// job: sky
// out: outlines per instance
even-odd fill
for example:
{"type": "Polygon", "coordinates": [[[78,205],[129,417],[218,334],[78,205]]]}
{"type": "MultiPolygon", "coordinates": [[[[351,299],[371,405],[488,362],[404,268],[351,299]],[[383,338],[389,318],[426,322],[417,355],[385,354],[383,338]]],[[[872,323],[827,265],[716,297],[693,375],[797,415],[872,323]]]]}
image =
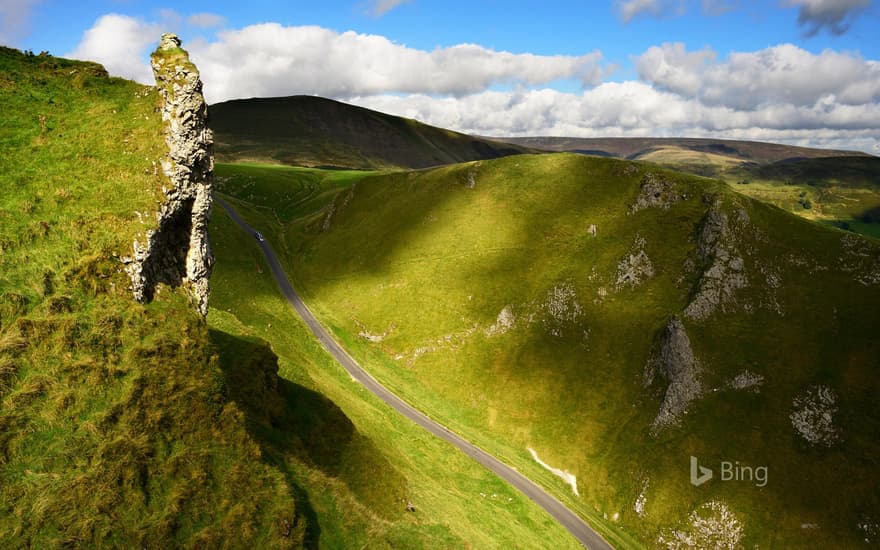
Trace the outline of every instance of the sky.
{"type": "Polygon", "coordinates": [[[705,137],[770,141],[880,153],[880,8],[874,0],[614,0],[610,1],[426,0],[221,1],[102,0],[0,0],[0,44],[103,63],[111,74],[152,84],[148,57],[163,32],[177,32],[201,72],[207,100],[212,103],[238,98],[307,94],[329,97],[455,130],[489,136],[548,135],[582,137],[625,136],[705,137]]]}

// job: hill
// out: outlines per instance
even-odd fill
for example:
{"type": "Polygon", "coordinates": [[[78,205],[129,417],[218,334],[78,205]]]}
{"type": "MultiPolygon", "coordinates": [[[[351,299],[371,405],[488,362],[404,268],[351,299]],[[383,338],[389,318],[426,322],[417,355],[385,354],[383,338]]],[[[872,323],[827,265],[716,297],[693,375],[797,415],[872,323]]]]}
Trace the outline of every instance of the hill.
{"type": "MultiPolygon", "coordinates": [[[[204,319],[204,280],[180,275],[183,254],[165,254],[205,229],[204,209],[176,183],[180,177],[204,185],[210,175],[205,143],[189,143],[185,134],[170,138],[184,155],[169,153],[167,126],[190,130],[187,124],[165,125],[160,114],[205,116],[196,103],[173,98],[174,110],[156,89],[113,77],[98,65],[0,48],[0,109],[5,114],[0,136],[0,369],[0,548],[114,547],[407,548],[504,548],[519,544],[575,548],[565,530],[491,474],[362,394],[288,310],[246,236],[216,212],[209,223],[216,257],[208,317],[204,319]],[[162,279],[136,302],[132,292],[131,266],[141,265],[140,274],[162,279]],[[149,244],[139,256],[133,241],[149,244]],[[474,498],[482,491],[493,499],[474,498]]],[[[198,91],[197,73],[183,50],[173,46],[156,54],[179,80],[175,89],[165,71],[161,89],[198,91]]]]}
{"type": "Polygon", "coordinates": [[[760,142],[687,138],[537,138],[504,138],[512,143],[544,150],[576,152],[589,155],[623,158],[648,162],[691,174],[721,179],[732,186],[735,191],[780,207],[802,217],[880,239],[880,186],[880,159],[860,152],[819,149],[760,142]]]}
{"type": "MultiPolygon", "coordinates": [[[[167,181],[155,168],[166,153],[157,90],[108,76],[101,65],[24,54],[4,47],[0,52],[0,108],[4,113],[0,209],[0,520],[0,547],[215,545],[239,534],[256,544],[284,547],[302,544],[305,529],[304,506],[282,474],[261,459],[259,441],[252,436],[241,409],[225,396],[228,387],[224,369],[234,366],[217,360],[219,346],[182,290],[164,286],[159,299],[145,306],[134,302],[120,257],[131,253],[132,241],[155,223],[153,213],[167,181]],[[244,507],[237,503],[243,498],[256,505],[244,507]]],[[[265,347],[250,360],[271,377],[274,358],[265,347]]]]}
{"type": "Polygon", "coordinates": [[[495,158],[524,152],[526,148],[428,126],[413,120],[389,115],[328,99],[311,96],[293,96],[278,98],[259,98],[229,101],[210,106],[211,126],[215,133],[215,151],[219,162],[260,162],[304,166],[363,169],[418,168],[475,160],[495,158]]]}
{"type": "MultiPolygon", "coordinates": [[[[520,156],[412,172],[368,176],[348,184],[324,187],[323,209],[284,215],[262,226],[282,251],[311,308],[374,376],[436,419],[507,460],[594,523],[652,547],[848,546],[875,544],[880,528],[879,476],[875,464],[880,418],[874,405],[880,386],[877,379],[880,246],[869,239],[809,222],[735,192],[720,182],[668,171],[652,165],[566,154],[520,156]],[[697,487],[688,481],[692,458],[714,471],[714,479],[697,487]]],[[[278,200],[255,169],[240,165],[223,185],[224,192],[243,195],[269,214],[278,200]]]]}
{"type": "Polygon", "coordinates": [[[857,152],[810,148],[772,143],[737,140],[725,140],[702,138],[576,138],[554,137],[496,138],[497,140],[525,147],[556,152],[574,152],[632,160],[644,160],[644,157],[665,149],[680,150],[717,155],[747,162],[762,164],[794,159],[846,156],[870,156],[857,152]]]}

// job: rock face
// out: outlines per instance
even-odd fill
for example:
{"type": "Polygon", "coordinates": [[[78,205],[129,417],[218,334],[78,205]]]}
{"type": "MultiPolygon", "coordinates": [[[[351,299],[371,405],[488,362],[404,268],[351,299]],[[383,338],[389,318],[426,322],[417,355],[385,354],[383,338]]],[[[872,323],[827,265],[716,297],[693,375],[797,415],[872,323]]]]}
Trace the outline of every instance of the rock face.
{"type": "Polygon", "coordinates": [[[676,424],[691,402],[702,395],[702,388],[699,378],[700,365],[693,353],[689,339],[682,323],[676,316],[672,316],[668,320],[659,340],[657,348],[647,363],[645,373],[645,385],[649,386],[654,383],[658,375],[666,381],[667,385],[660,409],[651,427],[651,432],[655,434],[664,428],[676,424]]]}
{"type": "Polygon", "coordinates": [[[657,540],[658,546],[671,550],[694,549],[704,549],[708,548],[734,550],[742,547],[742,539],[744,535],[744,524],[722,501],[710,501],[695,509],[689,516],[686,525],[682,528],[661,534],[657,540]]]}
{"type": "Polygon", "coordinates": [[[168,188],[163,186],[164,198],[157,213],[158,228],[146,232],[146,244],[135,240],[133,257],[124,259],[135,299],[141,302],[150,302],[159,283],[187,288],[199,313],[205,316],[208,310],[209,279],[214,261],[208,239],[208,224],[212,203],[213,173],[213,135],[207,124],[207,109],[198,70],[189,60],[186,52],[180,48],[181,41],[173,34],[163,34],[158,48],[152,55],[151,64],[162,101],[162,118],[165,123],[165,139],[169,151],[162,163],[163,172],[170,180],[168,188]]]}
{"type": "Polygon", "coordinates": [[[661,176],[653,173],[647,173],[642,178],[640,184],[640,192],[634,204],[631,205],[630,212],[634,213],[647,208],[658,207],[665,210],[675,203],[682,199],[675,189],[673,183],[667,180],[661,176]]]}
{"type": "Polygon", "coordinates": [[[646,242],[642,236],[638,234],[629,252],[622,258],[617,267],[617,275],[616,286],[619,289],[627,285],[636,286],[640,284],[644,281],[654,276],[654,269],[653,264],[644,249],[646,242]]]}
{"type": "Polygon", "coordinates": [[[712,315],[719,307],[724,310],[736,305],[736,291],[748,285],[743,257],[739,253],[732,236],[728,217],[722,210],[720,204],[716,203],[709,208],[704,220],[697,248],[697,255],[700,262],[708,266],[702,274],[696,291],[684,312],[689,319],[702,320],[712,315]]]}
{"type": "Polygon", "coordinates": [[[801,437],[813,445],[831,447],[839,438],[832,416],[837,412],[837,395],[829,386],[818,385],[810,388],[793,400],[793,412],[789,415],[793,427],[801,437]]]}

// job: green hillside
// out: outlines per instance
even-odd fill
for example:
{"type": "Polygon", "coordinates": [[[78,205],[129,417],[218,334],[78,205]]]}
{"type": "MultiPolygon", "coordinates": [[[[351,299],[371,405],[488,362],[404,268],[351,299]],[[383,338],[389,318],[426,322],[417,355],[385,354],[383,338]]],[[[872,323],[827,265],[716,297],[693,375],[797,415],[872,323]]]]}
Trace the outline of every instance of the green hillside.
{"type": "MultiPolygon", "coordinates": [[[[181,292],[164,288],[161,299],[145,307],[133,301],[118,257],[130,252],[132,239],[147,228],[163,182],[154,167],[163,154],[162,123],[156,111],[158,96],[153,89],[108,76],[100,65],[25,54],[7,48],[0,50],[0,108],[3,112],[0,217],[0,485],[0,546],[9,547],[216,545],[235,536],[260,545],[295,546],[302,542],[306,525],[303,508],[283,475],[265,462],[240,408],[224,396],[228,387],[217,343],[181,292]]],[[[266,354],[254,361],[272,365],[266,354]]]]}
{"type": "Polygon", "coordinates": [[[734,192],[721,182],[666,171],[650,165],[567,154],[513,157],[420,171],[368,176],[345,184],[328,182],[323,209],[266,216],[279,201],[274,191],[260,191],[266,168],[228,167],[224,191],[257,203],[251,217],[287,257],[288,267],[311,307],[377,378],[433,417],[511,463],[602,528],[649,546],[850,547],[876,542],[880,526],[877,456],[880,419],[876,407],[879,342],[876,309],[880,301],[880,248],[875,241],[813,223],[734,192]],[[697,488],[688,482],[690,455],[715,471],[715,480],[697,488]],[[751,481],[721,480],[721,461],[751,468],[751,481]],[[575,476],[577,489],[538,463],[535,456],[548,466],[575,476]],[[753,476],[762,467],[770,474],[763,485],[753,476]]]}
{"type": "Polygon", "coordinates": [[[553,151],[572,151],[590,155],[622,158],[647,162],[690,174],[721,179],[738,192],[774,205],[802,217],[880,239],[880,159],[864,153],[792,146],[781,144],[745,141],[692,138],[570,138],[531,137],[504,139],[521,146],[553,151]]]}
{"type": "Polygon", "coordinates": [[[260,162],[301,166],[365,169],[381,169],[397,167],[420,168],[466,161],[495,158],[525,152],[526,148],[475,137],[422,124],[414,120],[389,115],[320,97],[308,96],[294,96],[278,98],[256,98],[223,102],[211,106],[211,126],[215,133],[215,146],[218,162],[260,162]]]}
{"type": "MultiPolygon", "coordinates": [[[[216,211],[211,226],[217,256],[208,323],[200,317],[182,290],[161,285],[153,302],[142,306],[133,300],[120,258],[131,253],[133,240],[155,225],[155,210],[167,182],[159,166],[166,149],[157,90],[109,76],[99,65],[24,53],[0,48],[0,109],[5,114],[0,133],[0,233],[0,548],[106,547],[111,548],[362,548],[508,548],[520,542],[534,548],[547,541],[560,548],[576,548],[576,542],[545,513],[465,457],[368,398],[323,351],[280,298],[250,239],[216,211]]],[[[333,172],[343,186],[346,173],[333,172]]]]}

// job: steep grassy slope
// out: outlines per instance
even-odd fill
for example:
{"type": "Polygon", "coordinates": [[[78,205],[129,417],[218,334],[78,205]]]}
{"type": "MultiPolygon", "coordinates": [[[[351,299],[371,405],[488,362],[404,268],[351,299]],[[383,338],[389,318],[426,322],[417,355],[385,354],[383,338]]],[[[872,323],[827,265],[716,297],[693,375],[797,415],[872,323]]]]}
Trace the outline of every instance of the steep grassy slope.
{"type": "MultiPolygon", "coordinates": [[[[223,548],[465,547],[469,540],[493,542],[478,532],[465,506],[476,488],[507,496],[495,478],[468,466],[442,446],[429,456],[443,461],[434,467],[424,458],[407,459],[399,449],[422,452],[412,428],[397,428],[405,442],[383,439],[383,413],[371,412],[368,436],[321,390],[342,395],[349,412],[357,412],[361,396],[340,377],[329,376],[318,388],[304,372],[316,365],[329,371],[329,362],[303,329],[286,335],[283,373],[299,373],[298,383],[278,377],[278,358],[264,339],[266,330],[242,325],[241,319],[262,323],[265,318],[212,310],[210,329],[181,290],[162,286],[152,304],[135,304],[119,257],[131,253],[132,240],[156,223],[153,213],[167,183],[158,166],[165,150],[156,90],[108,76],[101,66],[0,48],[0,110],[4,115],[0,138],[0,399],[0,547],[223,548]],[[461,479],[449,498],[417,475],[420,469],[441,472],[451,463],[461,479]],[[418,504],[416,512],[405,511],[409,500],[418,504]]],[[[221,221],[215,307],[228,309],[276,295],[269,280],[255,286],[246,236],[221,221]]],[[[509,536],[544,536],[562,548],[573,544],[560,528],[522,501],[485,502],[474,518],[492,518],[495,506],[505,506],[497,521],[522,522],[509,536]]]]}
{"type": "Polygon", "coordinates": [[[878,393],[878,321],[874,313],[880,301],[880,250],[875,242],[798,219],[778,209],[731,192],[724,184],[625,162],[570,155],[516,157],[415,172],[366,177],[342,192],[317,214],[292,220],[277,239],[311,305],[355,355],[382,381],[444,423],[460,431],[546,485],[585,516],[650,544],[718,545],[718,537],[748,546],[855,546],[876,540],[880,524],[876,460],[880,423],[874,402],[878,393]],[[721,462],[768,469],[768,482],[721,480],[721,462]],[[715,480],[696,488],[688,482],[690,455],[715,471],[715,480]],[[576,475],[578,494],[533,459],[532,450],[547,465],[576,475]],[[669,316],[680,319],[687,346],[669,316]],[[677,412],[666,425],[660,411],[677,412]]]}
{"type": "MultiPolygon", "coordinates": [[[[392,411],[356,383],[317,343],[280,294],[253,239],[233,224],[222,210],[215,213],[211,229],[218,261],[214,277],[213,308],[209,316],[209,326],[240,339],[267,340],[280,358],[282,380],[280,386],[288,401],[285,414],[273,423],[277,432],[265,453],[277,457],[287,475],[306,495],[312,511],[306,538],[324,548],[537,548],[547,545],[557,548],[579,548],[577,542],[542,510],[461,453],[392,411]],[[302,449],[292,452],[284,450],[295,442],[302,449]],[[407,502],[415,511],[406,511],[407,502]]],[[[218,166],[227,187],[265,177],[278,185],[284,180],[290,184],[283,193],[308,199],[315,188],[300,183],[312,180],[317,171],[281,167],[256,169],[248,176],[248,167],[218,166]]],[[[272,241],[279,225],[261,211],[238,202],[239,212],[256,221],[266,236],[272,241]]],[[[313,211],[305,199],[300,213],[313,211]]],[[[251,193],[260,186],[255,184],[244,192],[251,193]]]]}
{"type": "Polygon", "coordinates": [[[770,203],[803,217],[873,237],[880,237],[880,186],[880,159],[863,153],[798,147],[779,144],[743,141],[677,138],[537,138],[508,138],[514,144],[556,151],[569,151],[649,162],[691,174],[722,179],[742,194],[770,203]]]}
{"type": "Polygon", "coordinates": [[[310,96],[295,96],[279,98],[257,98],[224,102],[211,106],[211,125],[215,132],[217,159],[223,162],[263,162],[305,166],[322,166],[364,169],[381,169],[393,167],[418,168],[465,161],[493,158],[524,152],[525,148],[428,126],[412,120],[389,115],[323,98],[310,96]]]}
{"type": "Polygon", "coordinates": [[[0,393],[0,547],[52,547],[67,545],[148,546],[213,545],[236,538],[260,545],[295,546],[303,540],[304,514],[283,476],[260,460],[261,452],[240,410],[223,396],[227,384],[207,330],[181,292],[164,289],[161,299],[146,307],[133,303],[118,257],[130,250],[132,238],[149,225],[136,214],[153,210],[163,182],[155,167],[165,148],[154,90],[108,76],[99,65],[26,55],[5,48],[0,51],[0,108],[3,112],[0,187],[0,393]]]}
{"type": "Polygon", "coordinates": [[[520,138],[503,138],[502,141],[543,150],[561,152],[585,152],[600,156],[606,156],[625,159],[637,159],[653,152],[665,149],[719,155],[759,164],[766,164],[791,159],[816,158],[848,156],[869,156],[862,153],[825,149],[809,148],[772,143],[736,140],[724,140],[701,138],[576,138],[554,137],[524,137],[520,138]]]}

